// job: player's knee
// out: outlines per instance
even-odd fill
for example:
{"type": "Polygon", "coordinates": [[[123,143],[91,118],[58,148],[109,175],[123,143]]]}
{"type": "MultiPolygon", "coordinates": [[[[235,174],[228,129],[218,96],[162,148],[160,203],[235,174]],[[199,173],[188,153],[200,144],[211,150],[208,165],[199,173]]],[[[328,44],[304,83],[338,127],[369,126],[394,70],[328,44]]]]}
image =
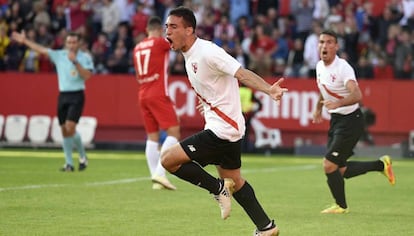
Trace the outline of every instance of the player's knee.
{"type": "Polygon", "coordinates": [[[337,169],[338,169],[338,165],[337,165],[334,163],[325,158],[323,162],[323,166],[325,173],[331,173],[337,169]]]}
{"type": "Polygon", "coordinates": [[[173,166],[172,159],[172,155],[171,148],[168,148],[161,153],[160,158],[161,165],[168,171],[171,172],[171,170],[173,166]]]}

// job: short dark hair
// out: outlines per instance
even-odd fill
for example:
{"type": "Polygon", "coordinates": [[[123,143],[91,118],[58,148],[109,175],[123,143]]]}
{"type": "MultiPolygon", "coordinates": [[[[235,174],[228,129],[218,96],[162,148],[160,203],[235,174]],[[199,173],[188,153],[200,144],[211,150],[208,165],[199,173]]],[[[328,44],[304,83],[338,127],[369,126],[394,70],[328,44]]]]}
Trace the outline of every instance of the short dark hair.
{"type": "Polygon", "coordinates": [[[338,40],[338,36],[337,33],[330,29],[326,29],[328,30],[323,30],[320,34],[320,35],[324,34],[329,35],[335,38],[335,42],[339,41],[338,40]]]}
{"type": "Polygon", "coordinates": [[[147,23],[147,27],[150,31],[151,30],[159,28],[162,28],[163,24],[162,26],[162,22],[160,18],[161,17],[156,16],[152,16],[148,21],[147,23]]]}
{"type": "Polygon", "coordinates": [[[81,35],[80,34],[76,32],[71,31],[67,33],[65,39],[70,36],[71,37],[76,37],[79,42],[81,39],[81,35]]]}
{"type": "Polygon", "coordinates": [[[195,32],[196,26],[196,19],[192,10],[188,8],[181,6],[174,9],[169,12],[169,16],[173,16],[182,17],[184,22],[184,25],[187,27],[192,27],[194,30],[195,32]]]}

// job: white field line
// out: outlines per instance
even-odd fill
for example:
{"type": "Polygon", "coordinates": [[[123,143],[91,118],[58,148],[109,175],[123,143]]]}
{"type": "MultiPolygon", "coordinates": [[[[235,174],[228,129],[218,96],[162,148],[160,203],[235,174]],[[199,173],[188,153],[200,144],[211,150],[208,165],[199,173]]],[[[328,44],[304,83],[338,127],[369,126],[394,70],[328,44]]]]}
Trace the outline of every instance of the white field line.
{"type": "MultiPolygon", "coordinates": [[[[314,169],[318,167],[318,165],[300,165],[302,166],[280,167],[271,168],[251,169],[245,169],[241,171],[246,174],[253,173],[263,172],[270,173],[268,172],[288,171],[305,170],[309,170],[314,169]]],[[[151,180],[149,177],[139,177],[137,178],[131,178],[125,179],[113,180],[98,182],[87,182],[81,185],[88,186],[98,186],[111,185],[131,183],[151,180]]],[[[45,184],[43,185],[31,185],[11,187],[0,188],[0,192],[12,191],[25,190],[35,189],[52,188],[58,188],[72,186],[76,186],[73,184],[45,184]]]]}

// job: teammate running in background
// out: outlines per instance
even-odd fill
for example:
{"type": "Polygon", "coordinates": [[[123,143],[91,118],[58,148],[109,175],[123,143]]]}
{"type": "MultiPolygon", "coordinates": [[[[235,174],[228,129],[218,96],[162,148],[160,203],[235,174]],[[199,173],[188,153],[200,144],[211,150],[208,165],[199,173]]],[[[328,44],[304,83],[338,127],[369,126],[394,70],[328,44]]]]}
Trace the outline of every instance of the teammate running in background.
{"type": "Polygon", "coordinates": [[[148,165],[153,183],[153,189],[159,189],[164,188],[172,190],[177,188],[169,182],[166,176],[165,171],[160,162],[160,152],[177,143],[180,136],[180,130],[179,123],[173,103],[168,94],[168,67],[170,46],[167,40],[163,36],[163,25],[160,18],[156,17],[151,17],[148,22],[146,28],[148,36],[135,46],[133,57],[137,80],[139,84],[138,99],[147,135],[145,152],[148,165]],[[167,136],[162,144],[160,151],[159,149],[160,130],[166,130],[167,136]]]}
{"type": "Polygon", "coordinates": [[[349,210],[346,202],[344,178],[350,178],[364,174],[370,171],[380,171],[387,177],[391,185],[395,185],[395,177],[392,169],[391,158],[388,156],[383,156],[377,161],[365,162],[347,161],[354,154],[353,150],[364,130],[364,118],[359,105],[362,95],[353,69],[348,62],[336,55],[339,48],[336,33],[330,30],[322,32],[319,37],[318,48],[321,60],[317,64],[316,70],[317,74],[316,79],[317,84],[320,91],[320,97],[313,115],[313,122],[318,123],[322,122],[322,108],[325,107],[331,115],[330,126],[328,133],[328,138],[327,151],[323,160],[324,169],[328,185],[335,202],[331,207],[325,209],[320,213],[347,213],[349,210]]]}

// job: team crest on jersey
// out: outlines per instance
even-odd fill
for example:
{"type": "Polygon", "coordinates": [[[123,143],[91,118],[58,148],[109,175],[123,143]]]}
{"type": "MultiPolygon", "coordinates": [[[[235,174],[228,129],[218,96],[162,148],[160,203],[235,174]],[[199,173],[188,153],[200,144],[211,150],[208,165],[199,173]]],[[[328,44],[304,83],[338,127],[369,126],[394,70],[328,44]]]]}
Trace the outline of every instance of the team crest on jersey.
{"type": "Polygon", "coordinates": [[[334,74],[333,76],[331,73],[331,78],[332,82],[335,82],[336,78],[334,74]]]}
{"type": "Polygon", "coordinates": [[[198,68],[198,64],[195,62],[194,62],[190,65],[192,65],[193,72],[196,73],[197,73],[198,68]]]}

